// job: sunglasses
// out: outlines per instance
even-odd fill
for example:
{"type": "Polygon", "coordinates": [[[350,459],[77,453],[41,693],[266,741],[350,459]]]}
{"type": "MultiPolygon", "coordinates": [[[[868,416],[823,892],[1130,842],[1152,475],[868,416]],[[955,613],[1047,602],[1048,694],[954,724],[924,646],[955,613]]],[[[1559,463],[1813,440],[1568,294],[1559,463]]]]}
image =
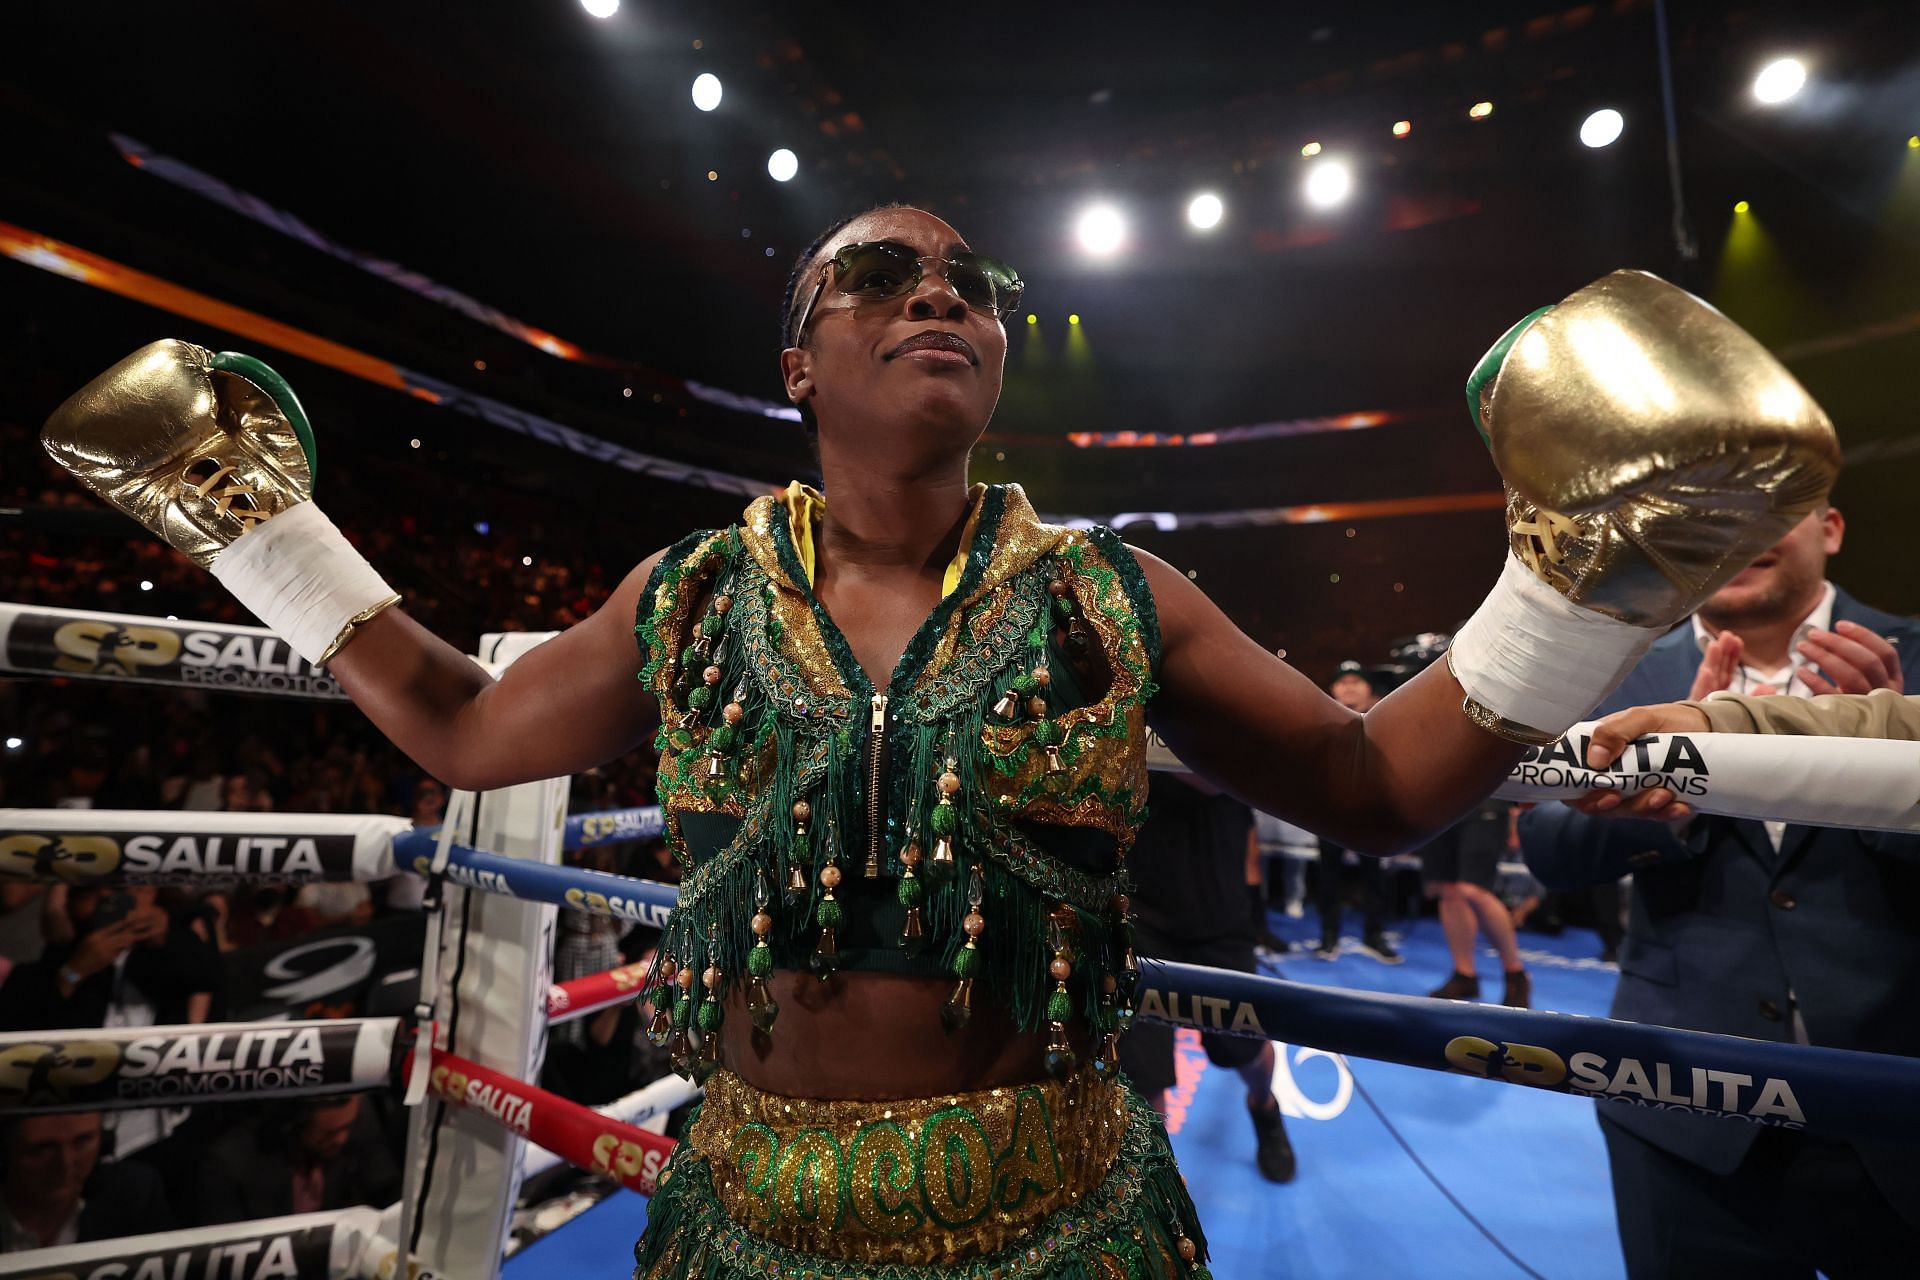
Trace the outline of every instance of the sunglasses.
{"type": "Polygon", "coordinates": [[[961,250],[946,258],[916,255],[911,248],[893,241],[853,244],[840,249],[822,268],[819,281],[799,317],[790,346],[801,346],[810,320],[831,279],[837,291],[862,302],[900,298],[920,285],[931,263],[970,309],[986,311],[1001,319],[1017,310],[1024,283],[1013,268],[997,260],[961,250]]]}

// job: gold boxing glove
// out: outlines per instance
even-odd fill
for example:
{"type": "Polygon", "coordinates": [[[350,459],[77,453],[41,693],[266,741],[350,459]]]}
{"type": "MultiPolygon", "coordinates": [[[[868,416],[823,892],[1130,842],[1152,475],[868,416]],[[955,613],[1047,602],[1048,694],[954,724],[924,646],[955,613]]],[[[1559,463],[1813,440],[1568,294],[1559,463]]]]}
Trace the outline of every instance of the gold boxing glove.
{"type": "Polygon", "coordinates": [[[71,397],[50,417],[41,436],[47,451],[89,489],[206,568],[229,545],[256,524],[312,496],[315,451],[311,429],[290,387],[267,367],[251,357],[211,351],[179,340],[162,340],[134,352],[71,397]]]}
{"type": "Polygon", "coordinates": [[[399,599],[311,502],[315,467],[314,435],[292,389],[269,367],[248,355],[217,353],[179,340],[164,340],[140,349],[89,383],[54,411],[41,436],[50,455],[95,493],[213,573],[248,607],[313,663],[325,662],[350,636],[352,629],[399,599]]]}
{"type": "Polygon", "coordinates": [[[1830,420],[1792,376],[1759,343],[1710,305],[1645,272],[1620,270],[1514,325],[1479,363],[1467,385],[1468,404],[1505,483],[1510,556],[1500,586],[1456,637],[1448,659],[1466,691],[1465,711],[1477,724],[1517,742],[1551,741],[1611,692],[1650,643],[1766,550],[1825,499],[1840,467],[1838,443],[1830,420]]]}

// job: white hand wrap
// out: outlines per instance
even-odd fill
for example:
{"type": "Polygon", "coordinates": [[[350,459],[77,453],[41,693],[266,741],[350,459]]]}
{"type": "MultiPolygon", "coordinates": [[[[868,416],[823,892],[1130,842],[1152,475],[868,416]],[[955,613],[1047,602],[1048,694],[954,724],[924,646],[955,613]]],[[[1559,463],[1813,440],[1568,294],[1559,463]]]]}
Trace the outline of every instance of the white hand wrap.
{"type": "Polygon", "coordinates": [[[354,624],[366,621],[400,598],[312,501],[302,502],[255,526],[222,551],[210,566],[212,573],[230,592],[312,664],[321,665],[346,641],[354,624]]]}
{"type": "Polygon", "coordinates": [[[1449,665],[1468,697],[1463,709],[1475,723],[1508,740],[1538,745],[1555,741],[1613,691],[1665,629],[1635,626],[1573,604],[1509,555],[1496,586],[1474,615],[1457,632],[1448,651],[1449,665]]]}

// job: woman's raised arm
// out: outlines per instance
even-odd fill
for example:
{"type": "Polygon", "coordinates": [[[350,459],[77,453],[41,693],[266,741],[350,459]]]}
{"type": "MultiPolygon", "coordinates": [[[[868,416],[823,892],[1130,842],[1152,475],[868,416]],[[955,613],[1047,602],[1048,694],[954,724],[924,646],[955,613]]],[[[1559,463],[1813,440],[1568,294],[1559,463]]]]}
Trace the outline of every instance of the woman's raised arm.
{"type": "Polygon", "coordinates": [[[356,629],[353,640],[329,663],[329,672],[383,733],[431,774],[460,789],[481,790],[583,771],[644,745],[658,721],[654,701],[636,677],[641,665],[634,635],[636,609],[659,552],[633,570],[599,611],[517,659],[497,681],[466,655],[431,633],[396,606],[356,629]]]}

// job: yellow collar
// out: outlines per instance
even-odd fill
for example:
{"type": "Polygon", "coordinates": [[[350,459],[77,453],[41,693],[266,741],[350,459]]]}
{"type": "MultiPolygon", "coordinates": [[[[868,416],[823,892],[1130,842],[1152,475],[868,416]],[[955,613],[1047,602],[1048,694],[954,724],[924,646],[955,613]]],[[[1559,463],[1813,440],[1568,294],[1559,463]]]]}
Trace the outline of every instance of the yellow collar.
{"type": "MultiPolygon", "coordinates": [[[[815,582],[816,574],[815,524],[826,510],[826,501],[821,492],[794,480],[780,496],[787,513],[792,542],[810,586],[815,582]]],[[[969,492],[969,513],[955,556],[946,568],[943,579],[943,598],[953,593],[959,585],[974,539],[986,486],[976,483],[969,492]]]]}

